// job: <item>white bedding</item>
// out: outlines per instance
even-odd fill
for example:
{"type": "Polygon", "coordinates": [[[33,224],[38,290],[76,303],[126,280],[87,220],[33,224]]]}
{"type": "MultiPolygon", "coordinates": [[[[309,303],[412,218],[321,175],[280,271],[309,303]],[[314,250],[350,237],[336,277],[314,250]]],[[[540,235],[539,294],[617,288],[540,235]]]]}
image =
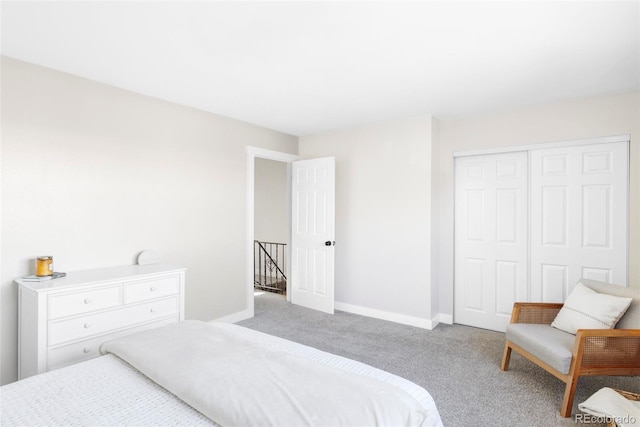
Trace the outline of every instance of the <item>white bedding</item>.
{"type": "Polygon", "coordinates": [[[0,387],[0,426],[7,426],[194,426],[215,425],[212,421],[146,377],[122,360],[113,355],[108,355],[48,372],[0,387]]]}
{"type": "MultiPolygon", "coordinates": [[[[109,355],[34,377],[0,388],[1,412],[0,425],[198,425],[211,424],[210,420],[114,356],[109,355]]],[[[226,324],[214,324],[224,334],[249,341],[251,348],[261,347],[269,352],[285,352],[291,357],[311,361],[325,367],[385,384],[382,388],[391,386],[399,392],[403,399],[417,402],[417,409],[411,409],[426,414],[422,425],[442,426],[438,412],[430,395],[422,388],[404,379],[364,364],[242,327],[226,324]]],[[[263,397],[266,410],[272,413],[280,413],[282,408],[271,405],[268,394],[263,397]]],[[[254,420],[248,424],[254,425],[274,423],[267,418],[254,420]]],[[[311,383],[309,388],[315,396],[322,396],[311,383]]],[[[231,402],[245,402],[241,399],[233,398],[231,402]]]]}

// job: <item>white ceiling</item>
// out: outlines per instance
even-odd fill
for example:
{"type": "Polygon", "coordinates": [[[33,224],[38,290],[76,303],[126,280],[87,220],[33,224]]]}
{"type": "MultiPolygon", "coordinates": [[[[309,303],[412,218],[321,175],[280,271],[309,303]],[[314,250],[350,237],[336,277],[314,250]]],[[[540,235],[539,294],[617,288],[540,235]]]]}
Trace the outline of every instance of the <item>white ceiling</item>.
{"type": "Polygon", "coordinates": [[[387,1],[300,1],[268,2],[220,1],[126,2],[1,1],[1,54],[144,94],[297,135],[313,134],[373,122],[428,113],[441,118],[464,117],[576,98],[640,89],[640,1],[537,1],[533,2],[387,1]]]}

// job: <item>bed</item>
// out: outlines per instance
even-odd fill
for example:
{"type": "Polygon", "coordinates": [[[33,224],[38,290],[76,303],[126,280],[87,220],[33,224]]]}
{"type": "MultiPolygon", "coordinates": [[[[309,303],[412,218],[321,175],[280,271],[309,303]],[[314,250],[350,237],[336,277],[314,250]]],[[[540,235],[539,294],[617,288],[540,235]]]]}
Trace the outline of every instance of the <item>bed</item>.
{"type": "Polygon", "coordinates": [[[47,425],[277,425],[392,425],[441,426],[442,422],[432,397],[425,389],[405,379],[362,363],[233,324],[185,321],[106,342],[101,349],[103,356],[0,387],[0,425],[7,426],[47,425]]]}

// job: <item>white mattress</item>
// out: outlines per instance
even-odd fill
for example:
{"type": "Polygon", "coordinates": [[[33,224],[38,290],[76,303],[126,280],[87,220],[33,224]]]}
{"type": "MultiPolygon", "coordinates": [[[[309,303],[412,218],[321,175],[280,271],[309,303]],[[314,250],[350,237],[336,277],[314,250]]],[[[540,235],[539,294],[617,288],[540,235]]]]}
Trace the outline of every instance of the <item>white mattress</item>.
{"type": "MultiPolygon", "coordinates": [[[[216,425],[213,422],[115,356],[106,355],[85,362],[52,371],[4,386],[0,388],[0,426],[65,425],[177,425],[216,425]]],[[[410,394],[433,415],[431,425],[442,426],[434,401],[426,390],[409,381],[389,373],[358,362],[260,332],[230,324],[222,326],[252,341],[273,349],[284,351],[350,372],[374,378],[391,384],[410,394]]]]}

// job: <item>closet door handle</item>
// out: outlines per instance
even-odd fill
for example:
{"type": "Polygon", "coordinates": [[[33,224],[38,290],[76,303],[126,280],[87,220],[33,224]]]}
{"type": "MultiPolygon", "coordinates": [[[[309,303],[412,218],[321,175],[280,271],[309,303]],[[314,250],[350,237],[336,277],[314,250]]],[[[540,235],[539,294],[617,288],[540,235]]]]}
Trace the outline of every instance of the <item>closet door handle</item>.
{"type": "Polygon", "coordinates": [[[325,246],[335,246],[335,241],[325,241],[325,246]]]}

